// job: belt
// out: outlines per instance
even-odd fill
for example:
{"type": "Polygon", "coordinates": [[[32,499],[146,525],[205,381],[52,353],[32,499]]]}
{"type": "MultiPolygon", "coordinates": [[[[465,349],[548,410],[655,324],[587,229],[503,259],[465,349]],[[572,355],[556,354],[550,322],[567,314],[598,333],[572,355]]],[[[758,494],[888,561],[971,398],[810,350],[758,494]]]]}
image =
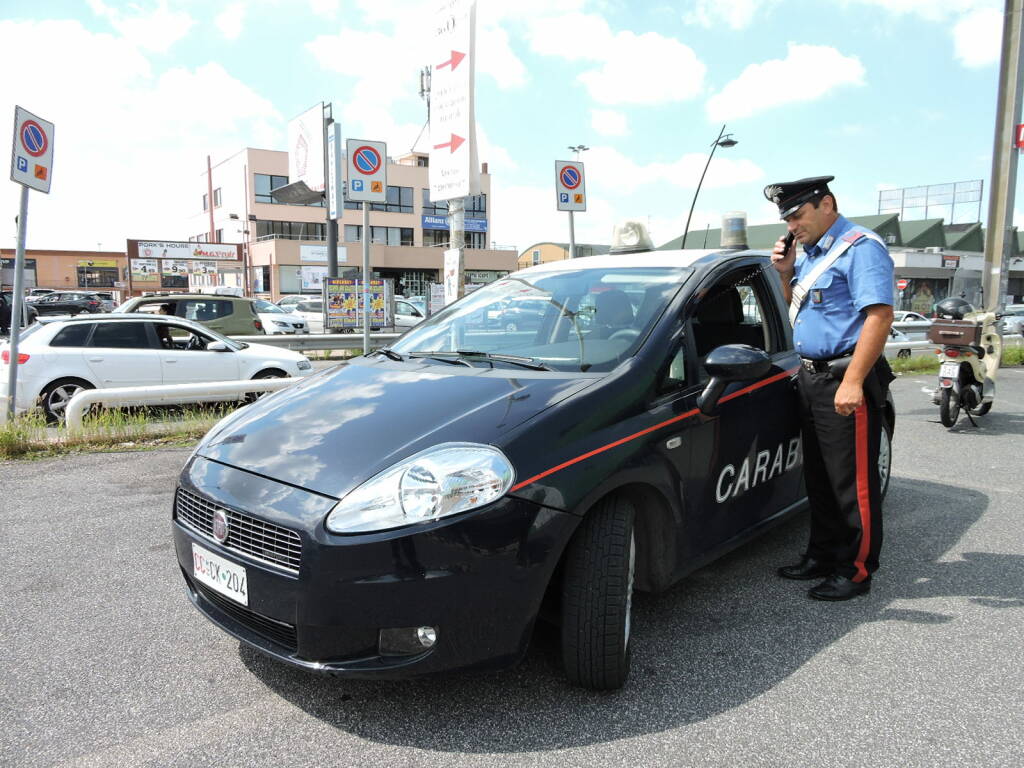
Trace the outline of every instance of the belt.
{"type": "Polygon", "coordinates": [[[831,358],[819,360],[801,357],[800,361],[803,367],[810,372],[815,373],[826,373],[830,371],[829,363],[835,360],[851,356],[854,352],[851,350],[831,358]]]}

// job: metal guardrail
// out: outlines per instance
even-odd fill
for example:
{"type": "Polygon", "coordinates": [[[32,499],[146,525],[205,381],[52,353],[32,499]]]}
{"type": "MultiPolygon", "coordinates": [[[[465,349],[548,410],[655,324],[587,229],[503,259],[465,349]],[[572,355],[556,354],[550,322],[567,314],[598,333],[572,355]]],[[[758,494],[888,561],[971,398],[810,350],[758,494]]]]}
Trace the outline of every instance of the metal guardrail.
{"type": "Polygon", "coordinates": [[[83,390],[73,396],[65,408],[65,423],[69,430],[82,428],[84,413],[94,404],[117,407],[180,404],[204,402],[211,396],[232,394],[243,395],[250,392],[264,392],[282,390],[300,381],[301,377],[280,378],[214,382],[160,386],[125,387],[83,390]]]}

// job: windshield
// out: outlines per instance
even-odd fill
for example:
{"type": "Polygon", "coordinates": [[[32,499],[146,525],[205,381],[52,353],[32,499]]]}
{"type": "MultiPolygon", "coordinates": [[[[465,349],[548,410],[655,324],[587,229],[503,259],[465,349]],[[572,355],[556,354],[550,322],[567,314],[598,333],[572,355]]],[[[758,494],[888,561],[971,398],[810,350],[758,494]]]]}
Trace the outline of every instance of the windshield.
{"type": "Polygon", "coordinates": [[[323,309],[322,299],[317,301],[307,301],[299,303],[296,307],[296,311],[308,313],[322,313],[323,309]]]}
{"type": "Polygon", "coordinates": [[[278,306],[268,301],[257,299],[254,302],[257,313],[277,313],[288,314],[285,310],[278,306]]]}
{"type": "Polygon", "coordinates": [[[400,354],[468,351],[526,358],[553,370],[583,372],[607,372],[635,353],[637,347],[693,270],[679,267],[608,267],[514,275],[484,286],[409,331],[391,349],[400,354]]]}

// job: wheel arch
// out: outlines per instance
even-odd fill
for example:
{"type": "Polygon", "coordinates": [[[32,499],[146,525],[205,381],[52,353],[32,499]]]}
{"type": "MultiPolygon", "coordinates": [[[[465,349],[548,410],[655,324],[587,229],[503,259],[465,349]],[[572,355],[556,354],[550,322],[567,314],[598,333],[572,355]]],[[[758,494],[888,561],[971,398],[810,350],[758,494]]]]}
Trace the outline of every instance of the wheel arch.
{"type": "Polygon", "coordinates": [[[285,371],[277,366],[277,364],[270,364],[260,368],[249,379],[271,378],[275,375],[282,378],[287,378],[291,376],[285,371]]]}

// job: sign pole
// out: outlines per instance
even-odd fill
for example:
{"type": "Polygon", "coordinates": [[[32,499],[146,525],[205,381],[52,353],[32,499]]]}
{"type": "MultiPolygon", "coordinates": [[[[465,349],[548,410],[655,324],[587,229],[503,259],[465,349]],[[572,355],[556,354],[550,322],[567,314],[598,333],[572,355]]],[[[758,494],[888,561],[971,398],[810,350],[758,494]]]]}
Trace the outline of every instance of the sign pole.
{"type": "Polygon", "coordinates": [[[569,258],[571,259],[575,258],[575,245],[574,222],[574,211],[568,211],[569,223],[569,258]]]}
{"type": "Polygon", "coordinates": [[[370,345],[370,325],[369,321],[370,313],[370,295],[369,284],[370,278],[369,233],[369,202],[363,200],[362,205],[362,294],[363,310],[362,314],[363,334],[363,354],[368,354],[370,345]]]}
{"type": "Polygon", "coordinates": [[[449,199],[449,232],[450,236],[449,249],[457,249],[459,253],[457,276],[457,285],[456,298],[462,298],[465,294],[465,197],[449,199]]]}
{"type": "Polygon", "coordinates": [[[15,262],[15,273],[10,320],[10,339],[9,343],[10,363],[8,377],[8,399],[6,413],[8,422],[13,422],[15,414],[15,406],[17,390],[18,356],[18,349],[24,309],[24,269],[29,187],[22,185],[15,262]]]}

